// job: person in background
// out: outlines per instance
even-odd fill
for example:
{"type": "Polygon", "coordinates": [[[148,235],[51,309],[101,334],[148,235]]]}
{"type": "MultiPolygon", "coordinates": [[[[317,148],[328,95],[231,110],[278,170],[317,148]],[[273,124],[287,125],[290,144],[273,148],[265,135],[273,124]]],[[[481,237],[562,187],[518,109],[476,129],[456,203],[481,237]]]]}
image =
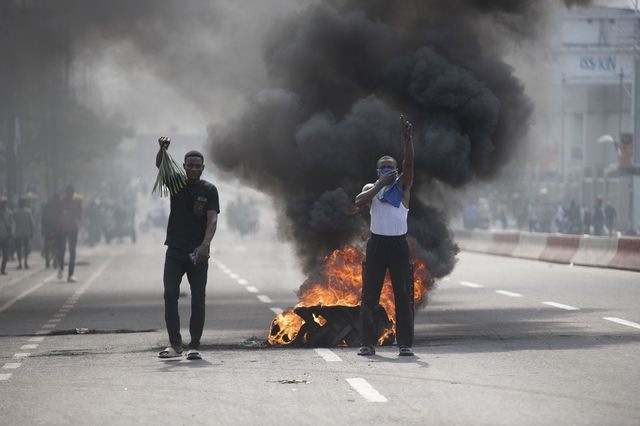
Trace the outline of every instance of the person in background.
{"type": "Polygon", "coordinates": [[[23,269],[23,259],[24,261],[24,268],[29,270],[28,257],[30,250],[30,242],[33,236],[33,224],[31,210],[26,205],[26,198],[20,198],[18,202],[18,207],[13,214],[13,218],[15,229],[15,244],[18,260],[18,269],[23,269]]]}
{"type": "Polygon", "coordinates": [[[6,266],[9,259],[10,251],[10,244],[12,236],[12,230],[11,215],[8,209],[8,200],[4,197],[0,197],[0,249],[2,256],[0,271],[0,274],[6,275],[6,266]]]}
{"type": "Polygon", "coordinates": [[[614,207],[607,201],[604,211],[606,225],[608,232],[608,236],[613,236],[614,228],[616,224],[617,218],[617,213],[614,207]]]}
{"type": "Polygon", "coordinates": [[[603,205],[603,199],[601,195],[597,195],[592,214],[592,220],[594,232],[595,235],[600,236],[604,235],[604,229],[605,215],[603,205]]]}
{"type": "Polygon", "coordinates": [[[42,207],[41,216],[41,232],[44,240],[43,249],[43,256],[45,259],[45,264],[46,268],[50,267],[51,263],[57,264],[56,258],[57,251],[56,246],[57,242],[56,242],[58,231],[58,227],[56,215],[56,202],[55,197],[51,197],[42,207]]]}
{"type": "Polygon", "coordinates": [[[62,279],[64,271],[64,259],[67,243],[69,248],[69,260],[67,282],[72,283],[77,281],[74,275],[77,242],[79,225],[82,211],[81,202],[81,197],[75,191],[73,186],[69,185],[66,189],[65,196],[59,199],[57,205],[57,221],[59,234],[57,238],[58,262],[58,279],[62,279]]]}

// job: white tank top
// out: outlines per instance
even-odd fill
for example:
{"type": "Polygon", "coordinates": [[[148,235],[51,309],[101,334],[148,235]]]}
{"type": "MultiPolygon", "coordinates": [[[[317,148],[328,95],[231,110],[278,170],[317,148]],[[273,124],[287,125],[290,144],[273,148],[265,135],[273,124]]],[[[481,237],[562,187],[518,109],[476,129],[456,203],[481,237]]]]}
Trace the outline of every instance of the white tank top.
{"type": "Polygon", "coordinates": [[[407,234],[407,222],[408,210],[402,202],[397,208],[388,203],[380,201],[376,195],[372,201],[370,211],[371,220],[370,229],[373,234],[388,236],[398,236],[407,234]]]}

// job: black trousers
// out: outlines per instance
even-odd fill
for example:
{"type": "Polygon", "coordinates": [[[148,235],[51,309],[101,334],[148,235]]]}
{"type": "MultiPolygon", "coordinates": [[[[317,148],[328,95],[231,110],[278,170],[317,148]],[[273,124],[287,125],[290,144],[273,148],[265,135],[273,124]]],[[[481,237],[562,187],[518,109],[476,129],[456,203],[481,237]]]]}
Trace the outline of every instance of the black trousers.
{"type": "Polygon", "coordinates": [[[205,302],[208,267],[208,263],[204,262],[194,265],[189,257],[189,253],[168,246],[166,253],[164,269],[164,286],[165,320],[171,346],[178,347],[182,346],[182,338],[180,332],[180,321],[178,307],[178,302],[182,277],[186,273],[191,291],[191,315],[189,328],[191,340],[189,347],[193,349],[198,349],[203,331],[205,318],[205,302]]]}
{"type": "Polygon", "coordinates": [[[367,243],[366,254],[366,260],[363,266],[363,280],[361,314],[362,345],[375,345],[381,331],[377,329],[374,313],[374,309],[378,305],[387,268],[389,271],[395,300],[396,320],[396,338],[398,345],[413,345],[414,327],[413,295],[411,289],[409,249],[405,236],[382,236],[373,234],[367,243]]]}
{"type": "Polygon", "coordinates": [[[6,237],[8,238],[0,238],[0,249],[2,258],[1,262],[0,271],[2,273],[6,272],[6,266],[9,259],[10,253],[10,238],[6,237]]]}
{"type": "Polygon", "coordinates": [[[28,256],[30,252],[30,238],[16,238],[15,241],[16,250],[18,258],[19,265],[22,265],[22,261],[24,258],[24,265],[27,266],[28,264],[28,256]]]}
{"type": "Polygon", "coordinates": [[[64,268],[64,259],[67,243],[68,241],[69,251],[68,274],[70,278],[74,273],[76,256],[76,251],[78,231],[77,230],[73,231],[61,233],[57,236],[58,267],[61,272],[64,268]]]}

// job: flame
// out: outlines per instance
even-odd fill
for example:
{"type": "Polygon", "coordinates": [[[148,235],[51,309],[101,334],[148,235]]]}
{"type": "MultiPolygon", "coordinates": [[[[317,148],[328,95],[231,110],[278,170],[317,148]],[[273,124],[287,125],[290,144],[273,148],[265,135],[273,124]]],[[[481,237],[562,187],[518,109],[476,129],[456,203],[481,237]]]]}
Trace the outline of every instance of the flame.
{"type": "MultiPolygon", "coordinates": [[[[317,277],[309,277],[301,287],[298,293],[300,301],[294,308],[276,316],[273,321],[268,343],[273,346],[278,345],[289,345],[295,340],[304,321],[292,310],[299,307],[324,306],[359,306],[361,301],[362,277],[362,264],[366,256],[354,246],[347,246],[336,250],[325,258],[321,272],[317,277]]],[[[427,291],[427,284],[431,282],[432,278],[424,263],[413,259],[414,277],[414,302],[416,307],[420,305],[427,291]]],[[[380,301],[393,325],[385,331],[383,336],[379,340],[380,344],[395,331],[395,303],[390,279],[387,273],[383,286],[380,301]]],[[[322,326],[326,320],[321,317],[315,317],[314,321],[322,326]]]]}

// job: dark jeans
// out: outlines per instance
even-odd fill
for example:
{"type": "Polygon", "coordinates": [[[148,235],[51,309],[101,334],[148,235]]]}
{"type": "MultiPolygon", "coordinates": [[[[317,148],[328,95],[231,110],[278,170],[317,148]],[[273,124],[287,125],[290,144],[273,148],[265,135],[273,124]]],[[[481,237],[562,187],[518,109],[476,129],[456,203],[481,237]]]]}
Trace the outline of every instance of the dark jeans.
{"type": "Polygon", "coordinates": [[[46,267],[49,268],[51,262],[56,256],[57,249],[55,248],[57,243],[55,235],[43,235],[44,243],[43,250],[43,254],[46,263],[46,267]]]}
{"type": "Polygon", "coordinates": [[[15,238],[15,245],[18,258],[19,265],[22,265],[22,261],[24,258],[24,263],[25,267],[28,266],[28,257],[30,250],[30,238],[15,238]]]}
{"type": "Polygon", "coordinates": [[[0,272],[5,273],[6,269],[6,266],[9,259],[10,251],[10,238],[0,238],[0,249],[2,257],[0,272]]]}
{"type": "Polygon", "coordinates": [[[186,273],[191,291],[191,315],[189,328],[191,340],[189,347],[193,349],[198,349],[204,326],[205,314],[205,302],[208,266],[207,262],[194,265],[189,257],[189,253],[172,247],[168,247],[166,253],[163,278],[164,284],[165,320],[171,346],[178,347],[182,346],[182,338],[180,332],[180,321],[178,307],[178,302],[182,277],[186,273]]]}
{"type": "Polygon", "coordinates": [[[70,277],[74,274],[78,231],[73,231],[62,233],[57,236],[58,265],[59,270],[62,271],[64,268],[64,259],[67,242],[68,242],[69,250],[68,277],[70,277]]]}
{"type": "Polygon", "coordinates": [[[389,270],[394,294],[396,315],[396,338],[398,345],[412,345],[414,332],[413,294],[410,290],[410,265],[408,244],[404,236],[381,236],[373,234],[367,243],[366,254],[366,262],[363,266],[363,279],[361,317],[362,345],[375,345],[382,330],[377,330],[374,313],[379,301],[384,280],[387,269],[389,270]]]}

